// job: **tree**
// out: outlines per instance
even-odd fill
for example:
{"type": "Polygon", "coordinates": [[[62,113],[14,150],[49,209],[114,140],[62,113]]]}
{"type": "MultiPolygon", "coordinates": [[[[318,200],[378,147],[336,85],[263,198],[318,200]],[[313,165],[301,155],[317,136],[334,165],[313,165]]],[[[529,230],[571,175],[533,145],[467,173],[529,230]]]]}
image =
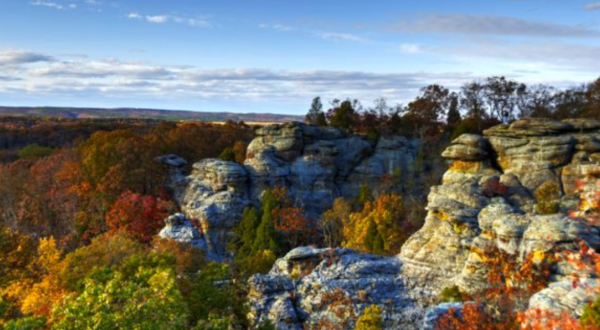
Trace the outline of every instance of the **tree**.
{"type": "Polygon", "coordinates": [[[574,118],[582,116],[586,110],[587,105],[586,92],[586,86],[579,86],[577,87],[571,88],[558,92],[554,96],[553,117],[557,119],[561,119],[574,118]]]}
{"type": "Polygon", "coordinates": [[[311,107],[305,117],[305,121],[309,124],[322,126],[323,125],[319,125],[321,120],[320,118],[323,114],[324,116],[323,110],[323,106],[320,97],[315,97],[312,102],[311,107]]]}
{"type": "Polygon", "coordinates": [[[449,90],[439,85],[430,85],[421,89],[421,94],[412,102],[410,102],[407,109],[409,113],[419,118],[425,122],[432,123],[438,122],[445,114],[450,101],[449,97],[450,93],[449,90]]]}
{"type": "Polygon", "coordinates": [[[411,223],[405,219],[403,203],[401,197],[394,193],[380,195],[376,200],[372,201],[366,202],[362,211],[351,213],[349,217],[343,219],[343,226],[344,246],[369,253],[386,254],[393,254],[398,253],[400,248],[403,243],[412,233],[419,228],[413,228],[411,223]]]}
{"type": "Polygon", "coordinates": [[[589,85],[586,91],[585,96],[587,103],[585,114],[586,117],[591,118],[600,119],[600,77],[589,85]]]}
{"type": "Polygon", "coordinates": [[[124,231],[129,234],[135,239],[143,243],[149,243],[163,226],[163,221],[174,209],[174,203],[158,199],[153,196],[145,196],[128,191],[124,191],[111,207],[109,212],[106,217],[106,221],[109,231],[113,232],[124,231]]]}
{"type": "Polygon", "coordinates": [[[490,116],[504,122],[508,121],[510,119],[515,117],[514,111],[517,104],[516,94],[518,90],[524,88],[522,84],[517,83],[516,81],[508,80],[502,76],[487,77],[484,87],[484,94],[490,110],[490,116]]]}
{"type": "Polygon", "coordinates": [[[113,329],[182,330],[186,329],[188,313],[181,294],[177,288],[175,276],[170,269],[158,267],[150,268],[140,267],[134,275],[129,277],[120,272],[107,270],[97,272],[97,276],[92,276],[86,280],[85,288],[81,294],[64,300],[62,304],[55,309],[52,318],[54,322],[52,329],[61,330],[113,329]]]}
{"type": "Polygon", "coordinates": [[[263,251],[268,250],[275,254],[279,254],[280,250],[276,235],[275,225],[273,217],[273,210],[277,207],[278,203],[277,199],[271,189],[267,189],[263,194],[262,200],[261,215],[262,213],[261,221],[257,229],[255,241],[253,247],[253,253],[255,254],[263,251]]]}
{"type": "Polygon", "coordinates": [[[552,104],[554,100],[554,88],[547,85],[539,84],[528,89],[526,98],[521,106],[521,118],[532,117],[545,117],[547,118],[552,116],[552,104]]]}
{"type": "Polygon", "coordinates": [[[484,85],[478,82],[473,82],[465,84],[461,87],[460,100],[461,107],[466,110],[466,118],[472,118],[475,122],[479,131],[481,130],[481,124],[484,119],[487,115],[485,104],[485,89],[484,85]]]}
{"type": "Polygon", "coordinates": [[[323,236],[323,240],[326,247],[338,247],[342,245],[344,239],[343,232],[343,227],[344,221],[351,215],[351,205],[342,197],[335,199],[331,208],[323,213],[321,220],[319,223],[320,229],[323,236]]]}
{"type": "Polygon", "coordinates": [[[449,98],[450,98],[447,117],[447,123],[448,127],[452,130],[454,129],[460,124],[461,120],[461,115],[459,111],[459,98],[457,94],[453,92],[453,93],[450,94],[449,98]]]}
{"type": "Polygon", "coordinates": [[[329,119],[329,123],[333,126],[338,128],[343,131],[349,132],[353,130],[352,129],[356,121],[356,111],[354,107],[356,103],[349,100],[344,100],[340,105],[333,108],[329,110],[328,115],[329,119]]]}
{"type": "Polygon", "coordinates": [[[380,308],[376,305],[372,305],[364,309],[363,314],[358,320],[356,325],[355,330],[382,330],[382,312],[380,308]]]}
{"type": "Polygon", "coordinates": [[[235,258],[240,261],[252,255],[254,244],[256,237],[257,230],[260,224],[260,218],[256,210],[253,206],[251,206],[244,209],[242,219],[234,230],[234,238],[232,241],[232,248],[235,253],[235,258]]]}

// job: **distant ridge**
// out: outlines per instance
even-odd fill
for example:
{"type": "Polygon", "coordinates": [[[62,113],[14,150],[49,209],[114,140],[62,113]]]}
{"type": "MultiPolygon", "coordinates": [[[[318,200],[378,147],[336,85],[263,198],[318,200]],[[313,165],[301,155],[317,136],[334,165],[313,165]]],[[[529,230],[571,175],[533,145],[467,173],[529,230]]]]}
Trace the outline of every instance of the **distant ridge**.
{"type": "Polygon", "coordinates": [[[0,116],[24,116],[47,117],[56,117],[78,119],[88,118],[91,119],[103,119],[126,118],[171,120],[176,121],[183,121],[187,120],[191,121],[224,122],[229,120],[238,121],[264,123],[274,123],[294,121],[302,121],[303,117],[299,116],[278,114],[262,113],[243,113],[221,112],[202,112],[175,110],[143,109],[139,108],[86,108],[64,107],[8,107],[0,106],[0,116]]]}

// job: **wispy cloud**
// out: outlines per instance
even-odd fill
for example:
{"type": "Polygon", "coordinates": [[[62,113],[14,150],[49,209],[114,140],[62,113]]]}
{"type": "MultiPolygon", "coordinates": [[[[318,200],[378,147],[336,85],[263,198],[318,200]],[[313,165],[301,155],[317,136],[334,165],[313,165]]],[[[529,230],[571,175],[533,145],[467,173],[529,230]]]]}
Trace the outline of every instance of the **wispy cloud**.
{"type": "Polygon", "coordinates": [[[339,32],[321,31],[306,29],[279,24],[270,24],[262,23],[257,26],[263,29],[268,29],[280,32],[293,32],[302,33],[317,38],[330,41],[336,42],[340,42],[367,43],[371,41],[364,37],[355,34],[339,32]]]}
{"type": "Polygon", "coordinates": [[[168,16],[164,15],[156,15],[152,16],[146,16],[146,20],[149,22],[154,23],[164,23],[168,22],[169,19],[168,16]]]}
{"type": "Polygon", "coordinates": [[[585,5],[584,7],[585,9],[590,11],[593,10],[600,10],[600,2],[595,2],[597,3],[590,3],[585,5]]]}
{"type": "Polygon", "coordinates": [[[78,6],[74,3],[66,4],[65,5],[53,2],[37,0],[38,1],[30,2],[31,5],[35,6],[39,6],[51,8],[59,10],[76,9],[77,7],[78,6]]]}
{"type": "Polygon", "coordinates": [[[509,17],[480,15],[458,14],[434,14],[425,16],[416,19],[403,21],[393,24],[388,28],[392,31],[415,33],[452,34],[467,35],[519,36],[527,37],[548,38],[595,38],[600,37],[600,31],[592,28],[581,26],[574,26],[548,22],[533,21],[509,17]]]}
{"type": "Polygon", "coordinates": [[[336,42],[341,41],[360,43],[365,43],[369,41],[365,38],[352,34],[347,33],[327,32],[313,32],[313,36],[314,35],[322,39],[328,40],[336,42]]]}
{"type": "Polygon", "coordinates": [[[295,31],[299,30],[295,28],[290,26],[278,24],[270,24],[262,23],[258,25],[260,26],[259,27],[263,29],[270,29],[282,32],[287,32],[295,31]]]}
{"type": "Polygon", "coordinates": [[[409,54],[414,54],[419,53],[422,51],[421,46],[420,46],[416,44],[404,43],[399,46],[399,48],[402,53],[409,54]]]}
{"type": "Polygon", "coordinates": [[[212,27],[211,23],[206,19],[201,17],[187,17],[175,15],[168,15],[164,14],[158,15],[143,15],[137,12],[132,12],[127,15],[128,19],[141,20],[152,23],[160,24],[172,22],[179,24],[185,24],[194,27],[212,27]]]}

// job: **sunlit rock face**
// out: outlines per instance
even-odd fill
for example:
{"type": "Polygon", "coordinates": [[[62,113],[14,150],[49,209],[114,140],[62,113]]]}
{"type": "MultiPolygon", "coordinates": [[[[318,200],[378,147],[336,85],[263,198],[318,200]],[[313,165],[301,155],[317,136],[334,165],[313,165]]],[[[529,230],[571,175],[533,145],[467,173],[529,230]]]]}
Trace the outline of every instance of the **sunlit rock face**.
{"type": "Polygon", "coordinates": [[[376,186],[385,174],[401,173],[405,177],[410,175],[418,153],[419,143],[401,136],[394,136],[380,139],[377,143],[370,142],[362,137],[344,133],[334,127],[319,127],[296,123],[288,123],[267,126],[257,130],[256,137],[248,147],[246,159],[244,165],[217,159],[206,159],[194,164],[191,174],[187,176],[181,172],[186,162],[172,154],[157,159],[171,169],[171,177],[168,182],[184,214],[190,219],[196,219],[200,224],[200,235],[205,242],[206,251],[217,260],[227,259],[226,247],[233,229],[240,220],[245,207],[258,204],[262,192],[268,188],[285,187],[293,200],[302,207],[310,218],[318,219],[323,212],[330,208],[336,197],[355,198],[363,184],[376,186]]]}
{"type": "MultiPolygon", "coordinates": [[[[500,251],[520,262],[529,255],[545,256],[561,250],[578,249],[580,241],[595,249],[600,249],[600,229],[593,223],[569,216],[569,211],[581,207],[586,208],[585,200],[597,193],[600,176],[600,123],[592,120],[566,120],[561,122],[542,119],[518,120],[510,125],[498,126],[484,132],[483,136],[464,135],[455,140],[442,155],[452,163],[439,186],[432,187],[428,200],[428,213],[423,228],[410,238],[396,257],[376,257],[343,250],[321,250],[308,248],[296,251],[279,260],[268,275],[257,275],[250,280],[251,321],[258,324],[269,318],[280,329],[301,329],[321,321],[329,315],[331,305],[323,295],[340,290],[353,301],[353,310],[359,313],[366,306],[360,299],[363,290],[368,291],[368,304],[378,304],[384,311],[384,329],[408,329],[431,328],[437,314],[447,306],[436,307],[438,294],[445,287],[456,285],[467,292],[482,289],[487,285],[486,255],[500,251]],[[296,276],[298,268],[303,275],[299,280],[296,276]]],[[[595,294],[568,286],[573,275],[582,271],[560,264],[552,269],[550,287],[531,297],[530,307],[552,310],[564,310],[578,317],[587,302],[595,299],[595,294]]],[[[591,279],[589,285],[594,285],[597,279],[591,279]]],[[[345,325],[344,329],[352,329],[352,325],[345,325]]]]}

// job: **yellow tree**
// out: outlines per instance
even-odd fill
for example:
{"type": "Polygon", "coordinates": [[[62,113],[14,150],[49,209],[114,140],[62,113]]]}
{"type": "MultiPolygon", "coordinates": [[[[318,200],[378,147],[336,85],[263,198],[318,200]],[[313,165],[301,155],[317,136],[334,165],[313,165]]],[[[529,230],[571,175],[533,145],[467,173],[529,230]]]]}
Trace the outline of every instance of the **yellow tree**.
{"type": "Polygon", "coordinates": [[[406,240],[407,232],[403,228],[404,224],[404,210],[401,197],[394,193],[381,195],[374,202],[366,202],[362,211],[353,213],[343,221],[343,226],[344,246],[369,253],[386,254],[393,254],[398,253],[402,243],[406,240]]]}

